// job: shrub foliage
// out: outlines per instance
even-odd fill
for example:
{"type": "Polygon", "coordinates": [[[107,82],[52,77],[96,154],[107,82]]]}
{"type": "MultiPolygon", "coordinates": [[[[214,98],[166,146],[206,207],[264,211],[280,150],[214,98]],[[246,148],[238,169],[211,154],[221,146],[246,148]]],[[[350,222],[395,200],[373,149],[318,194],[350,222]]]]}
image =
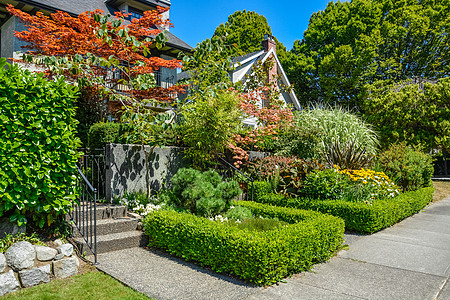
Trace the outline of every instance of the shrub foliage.
{"type": "Polygon", "coordinates": [[[343,221],[337,218],[310,211],[305,211],[289,208],[273,207],[256,203],[240,201],[239,205],[249,208],[256,214],[266,217],[276,218],[291,224],[266,231],[252,231],[240,229],[236,226],[229,226],[225,223],[216,222],[189,214],[170,211],[157,211],[149,215],[144,222],[145,233],[150,237],[150,246],[154,246],[187,260],[197,261],[203,266],[210,266],[214,271],[236,275],[243,279],[258,285],[268,285],[276,282],[288,275],[309,269],[313,263],[320,262],[328,259],[341,244],[344,228],[343,221]]]}
{"type": "Polygon", "coordinates": [[[380,168],[391,178],[405,191],[410,191],[419,189],[423,187],[431,186],[431,179],[434,170],[431,156],[413,148],[406,146],[406,142],[399,144],[393,144],[387,150],[380,154],[378,161],[378,167],[380,168]]]}
{"type": "Polygon", "coordinates": [[[55,81],[48,81],[40,74],[33,74],[29,71],[20,69],[18,65],[9,65],[3,57],[0,62],[0,215],[7,214],[12,222],[17,221],[19,225],[26,222],[26,215],[31,215],[41,228],[45,223],[51,224],[58,214],[65,213],[71,203],[68,192],[73,185],[76,173],[77,149],[79,141],[74,135],[76,123],[74,119],[75,111],[73,104],[76,100],[77,88],[67,84],[62,76],[55,81]]]}
{"type": "Polygon", "coordinates": [[[239,187],[239,184],[235,181],[222,182],[222,177],[214,170],[210,170],[203,172],[189,168],[182,168],[171,179],[173,186],[173,201],[176,206],[183,208],[192,212],[203,216],[212,217],[229,209],[231,200],[237,196],[242,192],[239,187]]]}

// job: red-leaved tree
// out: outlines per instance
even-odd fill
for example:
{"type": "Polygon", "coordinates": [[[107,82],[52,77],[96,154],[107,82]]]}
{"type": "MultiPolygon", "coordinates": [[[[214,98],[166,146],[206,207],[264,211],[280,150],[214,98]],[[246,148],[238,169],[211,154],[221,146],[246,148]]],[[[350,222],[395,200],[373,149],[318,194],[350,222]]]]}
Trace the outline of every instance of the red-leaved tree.
{"type": "Polygon", "coordinates": [[[45,73],[50,77],[61,74],[69,80],[77,81],[80,86],[96,86],[101,88],[103,94],[108,96],[111,110],[115,111],[120,106],[129,104],[136,100],[151,99],[161,102],[171,102],[179,92],[183,92],[183,87],[175,85],[167,88],[157,87],[152,74],[163,67],[172,69],[181,67],[181,60],[166,60],[152,54],[155,48],[159,48],[163,46],[166,40],[164,34],[159,28],[172,25],[169,21],[162,18],[162,13],[167,9],[158,7],[158,9],[144,12],[143,17],[129,22],[124,19],[128,16],[120,12],[116,12],[115,16],[103,15],[103,11],[99,10],[83,13],[75,17],[60,11],[47,16],[39,12],[35,15],[30,15],[10,5],[6,9],[26,25],[27,31],[14,33],[16,37],[28,43],[24,48],[28,50],[22,61],[42,66],[45,73]]]}

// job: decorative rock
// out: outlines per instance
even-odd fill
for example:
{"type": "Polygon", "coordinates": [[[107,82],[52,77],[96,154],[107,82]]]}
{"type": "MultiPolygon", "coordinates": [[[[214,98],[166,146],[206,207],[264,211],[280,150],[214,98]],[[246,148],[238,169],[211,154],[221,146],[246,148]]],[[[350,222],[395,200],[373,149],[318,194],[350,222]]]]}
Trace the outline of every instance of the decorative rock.
{"type": "Polygon", "coordinates": [[[19,283],[14,275],[14,272],[11,270],[8,272],[0,275],[0,296],[2,296],[8,293],[15,291],[20,287],[19,283]]]}
{"type": "Polygon", "coordinates": [[[54,259],[56,261],[60,260],[64,258],[64,254],[63,254],[59,253],[61,254],[57,254],[54,259]]]}
{"type": "Polygon", "coordinates": [[[48,247],[36,245],[35,247],[37,259],[40,261],[48,261],[53,260],[58,253],[59,252],[55,249],[48,247]]]}
{"type": "Polygon", "coordinates": [[[30,243],[25,241],[21,241],[16,243],[9,247],[5,254],[6,260],[8,264],[13,270],[18,271],[26,268],[30,268],[34,266],[36,256],[36,252],[34,246],[30,243]]]}
{"type": "Polygon", "coordinates": [[[80,266],[80,262],[77,256],[74,255],[70,258],[74,258],[76,262],[77,268],[81,267],[80,266]]]}
{"type": "Polygon", "coordinates": [[[5,271],[6,265],[6,259],[3,253],[0,253],[0,273],[3,273],[5,271]]]}
{"type": "Polygon", "coordinates": [[[50,264],[40,267],[36,267],[30,270],[25,270],[19,271],[19,276],[23,287],[29,287],[40,284],[42,282],[46,283],[50,282],[50,264]]]}
{"type": "Polygon", "coordinates": [[[69,244],[64,244],[60,246],[57,249],[59,253],[63,254],[63,255],[68,257],[72,256],[73,252],[73,245],[69,244]]]}
{"type": "Polygon", "coordinates": [[[56,239],[54,242],[56,245],[58,247],[63,245],[63,243],[61,239],[56,239]]]}
{"type": "Polygon", "coordinates": [[[53,264],[53,271],[56,278],[66,278],[70,276],[75,275],[78,273],[77,263],[75,257],[69,257],[71,258],[66,258],[58,261],[54,261],[53,264]]]}

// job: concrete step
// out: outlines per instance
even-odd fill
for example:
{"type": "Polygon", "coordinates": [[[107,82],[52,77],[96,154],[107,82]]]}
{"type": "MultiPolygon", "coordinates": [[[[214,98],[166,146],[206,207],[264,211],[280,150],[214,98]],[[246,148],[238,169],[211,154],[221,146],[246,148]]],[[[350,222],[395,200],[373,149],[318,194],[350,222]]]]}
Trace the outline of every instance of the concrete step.
{"type": "MultiPolygon", "coordinates": [[[[148,238],[142,231],[134,230],[135,231],[130,231],[105,235],[97,236],[97,253],[103,253],[136,247],[144,247],[148,245],[148,238]]],[[[82,238],[75,238],[74,241],[79,249],[81,253],[86,253],[86,255],[92,254],[82,238]]]]}
{"type": "MultiPolygon", "coordinates": [[[[108,204],[97,204],[96,211],[97,220],[122,218],[127,216],[127,207],[123,206],[108,204]]],[[[92,213],[92,221],[94,218],[93,212],[94,207],[89,205],[82,205],[78,208],[77,208],[72,212],[74,220],[80,220],[80,224],[85,216],[90,219],[92,213]]]]}
{"type": "MultiPolygon", "coordinates": [[[[97,236],[106,235],[116,233],[131,231],[136,230],[138,222],[136,218],[123,217],[122,218],[112,219],[103,219],[97,220],[97,236]]],[[[81,237],[81,233],[77,228],[73,227],[73,238],[77,238],[81,237]]],[[[89,228],[86,224],[85,226],[81,225],[80,228],[81,232],[88,233],[89,228]]]]}

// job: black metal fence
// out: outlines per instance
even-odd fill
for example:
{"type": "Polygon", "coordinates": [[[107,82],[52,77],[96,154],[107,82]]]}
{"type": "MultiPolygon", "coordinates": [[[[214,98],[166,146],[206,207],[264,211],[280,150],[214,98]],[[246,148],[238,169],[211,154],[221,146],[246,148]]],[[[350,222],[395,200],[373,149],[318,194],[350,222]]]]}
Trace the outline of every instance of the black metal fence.
{"type": "Polygon", "coordinates": [[[235,180],[239,182],[240,186],[243,191],[243,193],[240,199],[241,200],[253,201],[254,190],[253,179],[245,174],[237,168],[232,164],[223,158],[219,157],[219,164],[215,165],[214,168],[224,179],[231,179],[235,180]]]}
{"type": "Polygon", "coordinates": [[[91,185],[97,190],[98,194],[98,199],[105,199],[106,191],[106,172],[105,165],[105,148],[97,148],[93,149],[89,148],[81,148],[77,150],[84,152],[80,159],[78,165],[84,175],[91,185]]]}
{"type": "Polygon", "coordinates": [[[96,229],[97,221],[97,210],[98,190],[94,188],[87,178],[83,173],[81,169],[77,166],[78,171],[77,184],[77,191],[79,194],[79,198],[73,202],[73,209],[68,213],[74,225],[80,233],[82,237],[94,256],[94,263],[97,264],[97,233],[96,229]]]}

